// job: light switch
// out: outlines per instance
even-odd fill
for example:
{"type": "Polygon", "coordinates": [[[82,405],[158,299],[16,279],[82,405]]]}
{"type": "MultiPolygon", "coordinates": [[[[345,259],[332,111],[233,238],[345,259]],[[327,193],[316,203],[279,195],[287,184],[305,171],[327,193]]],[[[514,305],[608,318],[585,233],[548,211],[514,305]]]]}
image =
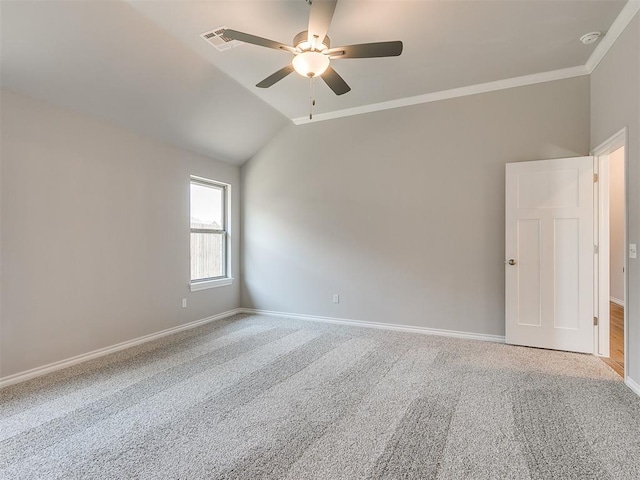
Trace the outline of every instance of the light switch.
{"type": "Polygon", "coordinates": [[[637,244],[629,244],[629,258],[637,258],[637,244]]]}

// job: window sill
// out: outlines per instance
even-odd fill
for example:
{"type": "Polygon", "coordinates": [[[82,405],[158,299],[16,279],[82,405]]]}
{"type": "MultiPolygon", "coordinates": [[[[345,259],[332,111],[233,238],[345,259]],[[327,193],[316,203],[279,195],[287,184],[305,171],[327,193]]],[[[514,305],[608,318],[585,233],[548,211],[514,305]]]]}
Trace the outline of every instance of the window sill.
{"type": "Polygon", "coordinates": [[[231,285],[234,279],[229,277],[230,278],[225,278],[206,281],[190,283],[190,288],[191,292],[203,290],[213,288],[231,285]]]}

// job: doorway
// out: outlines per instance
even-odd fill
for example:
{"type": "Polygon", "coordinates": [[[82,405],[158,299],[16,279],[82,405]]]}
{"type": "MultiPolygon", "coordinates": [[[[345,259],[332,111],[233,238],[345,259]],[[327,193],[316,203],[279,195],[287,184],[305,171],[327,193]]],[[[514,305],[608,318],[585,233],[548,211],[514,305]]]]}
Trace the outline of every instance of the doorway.
{"type": "Polygon", "coordinates": [[[626,156],[625,152],[626,129],[619,132],[594,150],[599,180],[596,191],[598,216],[597,220],[599,256],[597,255],[596,309],[598,320],[596,349],[600,358],[624,379],[626,370],[625,353],[627,349],[626,314],[628,297],[627,292],[627,254],[628,248],[626,223],[627,219],[626,156]]]}
{"type": "Polygon", "coordinates": [[[627,175],[628,165],[626,154],[627,133],[626,127],[594,150],[592,156],[506,164],[506,229],[505,247],[506,342],[511,344],[597,354],[626,380],[628,341],[628,258],[636,258],[636,245],[628,244],[627,223],[628,201],[627,175]]]}
{"type": "Polygon", "coordinates": [[[608,184],[604,190],[608,190],[608,202],[609,262],[609,357],[602,357],[605,362],[617,373],[624,378],[624,340],[625,280],[625,256],[626,244],[624,236],[625,228],[625,182],[624,147],[620,147],[609,154],[603,163],[603,168],[608,168],[607,176],[608,184]]]}

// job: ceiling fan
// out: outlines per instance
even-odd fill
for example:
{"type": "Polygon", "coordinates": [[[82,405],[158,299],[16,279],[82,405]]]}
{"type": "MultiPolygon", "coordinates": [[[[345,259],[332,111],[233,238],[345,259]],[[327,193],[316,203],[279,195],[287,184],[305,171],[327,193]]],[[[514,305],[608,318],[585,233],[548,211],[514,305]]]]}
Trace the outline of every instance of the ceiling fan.
{"type": "Polygon", "coordinates": [[[230,29],[225,29],[223,35],[230,39],[287,52],[294,55],[292,62],[255,85],[260,88],[268,88],[294,71],[303,76],[313,78],[320,76],[333,92],[337,95],[345,94],[351,90],[349,86],[343,79],[330,65],[331,60],[337,59],[360,58],[369,58],[399,56],[402,52],[404,44],[400,41],[392,41],[360,44],[331,48],[329,38],[327,34],[336,6],[337,0],[306,0],[311,6],[308,25],[308,29],[297,34],[293,40],[293,46],[286,45],[275,41],[230,29]]]}

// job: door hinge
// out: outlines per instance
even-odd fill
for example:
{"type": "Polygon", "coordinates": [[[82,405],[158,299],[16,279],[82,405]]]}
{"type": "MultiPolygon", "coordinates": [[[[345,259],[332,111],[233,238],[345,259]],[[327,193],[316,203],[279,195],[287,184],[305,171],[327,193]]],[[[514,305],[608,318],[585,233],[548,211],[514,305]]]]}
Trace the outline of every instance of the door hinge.
{"type": "Polygon", "coordinates": [[[596,173],[594,173],[593,178],[594,183],[597,183],[598,181],[598,174],[596,173]]]}
{"type": "Polygon", "coordinates": [[[594,254],[599,254],[599,247],[598,245],[594,245],[594,254]]]}
{"type": "Polygon", "coordinates": [[[593,324],[594,326],[598,326],[598,317],[595,317],[594,315],[593,320],[593,324]]]}

